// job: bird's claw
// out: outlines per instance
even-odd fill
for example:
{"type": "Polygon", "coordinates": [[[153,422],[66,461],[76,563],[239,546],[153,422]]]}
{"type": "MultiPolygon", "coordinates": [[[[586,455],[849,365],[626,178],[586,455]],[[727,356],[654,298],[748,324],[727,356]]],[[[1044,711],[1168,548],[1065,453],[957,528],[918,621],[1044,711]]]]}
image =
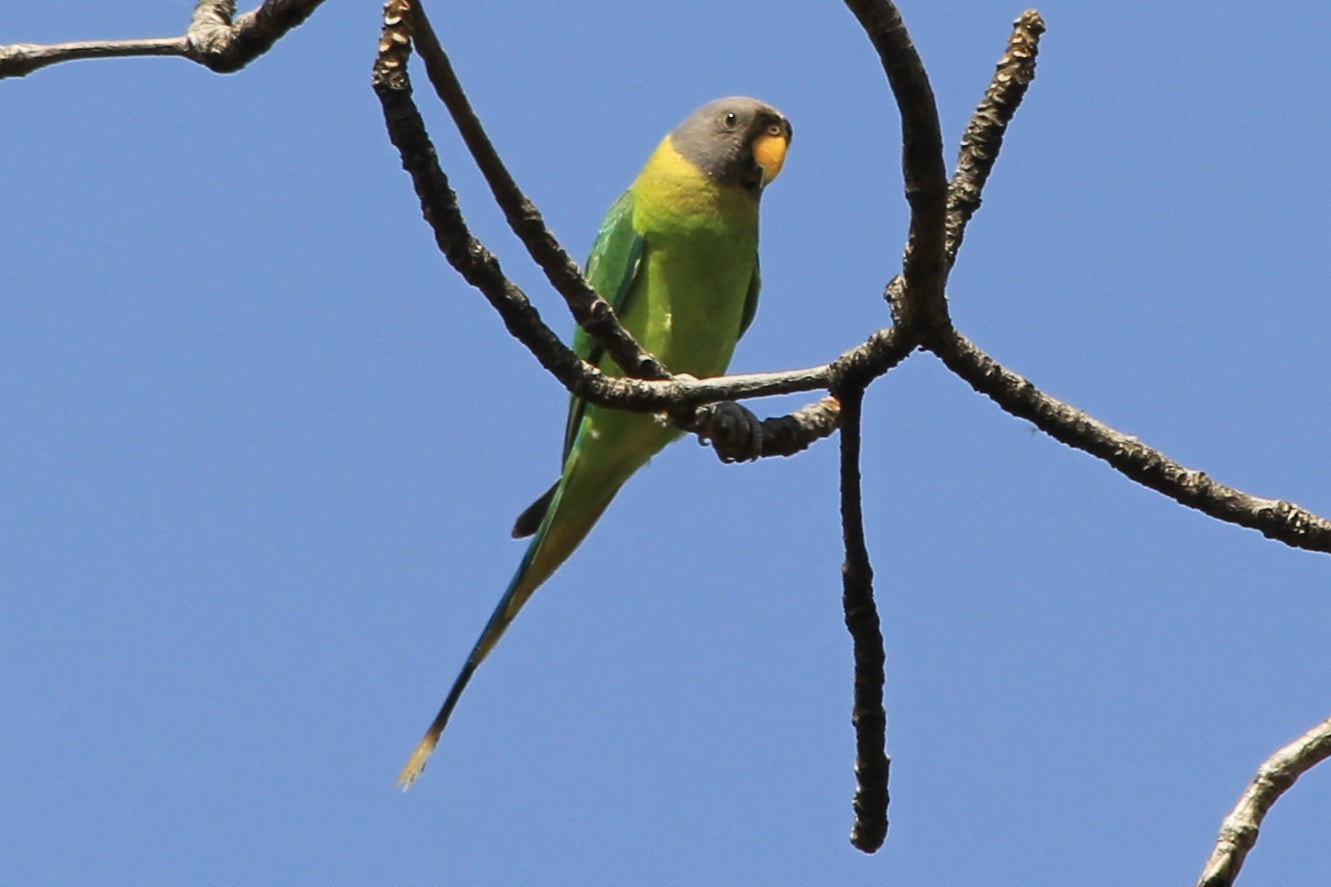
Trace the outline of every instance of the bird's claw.
{"type": "Polygon", "coordinates": [[[703,407],[707,412],[699,431],[700,444],[710,443],[722,461],[729,463],[755,460],[761,457],[764,438],[762,422],[755,414],[740,404],[732,401],[723,401],[703,407]]]}

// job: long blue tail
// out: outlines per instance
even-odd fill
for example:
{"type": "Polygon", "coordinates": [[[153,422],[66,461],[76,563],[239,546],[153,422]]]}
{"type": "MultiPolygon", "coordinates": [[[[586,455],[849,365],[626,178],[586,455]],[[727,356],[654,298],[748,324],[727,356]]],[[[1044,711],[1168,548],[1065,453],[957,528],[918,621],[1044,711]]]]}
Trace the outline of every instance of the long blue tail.
{"type": "Polygon", "coordinates": [[[508,587],[485,626],[453,684],[439,711],[399,775],[395,783],[403,791],[407,790],[423,771],[427,762],[473,674],[511,622],[515,612],[509,612],[511,603],[520,587],[530,564],[544,539],[547,519],[530,544],[508,587]]]}
{"type": "MultiPolygon", "coordinates": [[[[438,713],[398,777],[397,785],[405,791],[421,774],[463,692],[476,669],[490,652],[532,594],[563,562],[582,541],[636,465],[618,475],[587,474],[577,472],[576,451],[565,466],[564,473],[549,499],[548,507],[525,554],[507,588],[471,651],[438,713]],[[570,485],[578,487],[570,501],[578,505],[561,514],[561,508],[570,485]]],[[[527,527],[529,514],[525,512],[518,525],[527,527]]]]}

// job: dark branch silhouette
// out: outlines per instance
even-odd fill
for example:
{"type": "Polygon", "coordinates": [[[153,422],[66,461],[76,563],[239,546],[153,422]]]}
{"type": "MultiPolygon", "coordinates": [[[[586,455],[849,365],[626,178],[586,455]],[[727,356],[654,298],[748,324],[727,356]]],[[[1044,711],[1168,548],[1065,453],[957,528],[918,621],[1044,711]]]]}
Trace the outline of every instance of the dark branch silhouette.
{"type": "Polygon", "coordinates": [[[842,425],[840,441],[840,506],[845,554],[842,571],[844,621],[852,638],[854,670],[852,719],[856,740],[855,770],[857,785],[853,801],[855,818],[849,839],[856,848],[869,854],[879,850],[888,830],[889,779],[890,757],[886,752],[886,714],[883,701],[885,654],[878,612],[874,597],[873,572],[864,538],[859,461],[863,387],[858,385],[838,391],[842,407],[842,425]]]}
{"type": "Polygon", "coordinates": [[[911,213],[901,281],[902,298],[891,298],[894,320],[899,325],[919,331],[923,339],[937,329],[950,327],[943,291],[948,270],[944,258],[948,187],[942,152],[942,138],[935,100],[924,68],[895,5],[887,0],[845,0],[877,51],[900,113],[902,124],[902,163],[905,193],[911,213]]]}
{"type": "Polygon", "coordinates": [[[645,351],[619,323],[610,305],[588,284],[579,267],[546,226],[536,205],[518,188],[482,126],[428,20],[422,4],[403,3],[399,8],[408,18],[411,37],[440,100],[444,104],[510,226],[556,290],[568,304],[576,322],[598,342],[628,376],[645,379],[665,379],[671,377],[666,369],[654,356],[645,351]]]}
{"type": "Polygon", "coordinates": [[[1003,136],[1035,75],[1039,36],[1045,31],[1045,23],[1037,12],[1028,9],[1016,21],[1005,52],[1000,59],[990,84],[963,133],[955,170],[949,186],[945,249],[949,268],[955,260],[963,239],[965,226],[981,206],[981,193],[1001,149],[1003,136]]]}
{"type": "Polygon", "coordinates": [[[958,332],[935,348],[936,353],[953,372],[1012,415],[1028,420],[1055,439],[1101,459],[1132,480],[1164,494],[1182,504],[1223,521],[1258,530],[1266,536],[1296,548],[1331,553],[1331,522],[1287,501],[1255,497],[1212,480],[1204,472],[1185,468],[1132,436],[1119,432],[1081,411],[1042,392],[1025,379],[998,364],[958,332]]]}
{"type": "Polygon", "coordinates": [[[269,50],[282,37],[309,17],[324,0],[268,0],[254,10],[236,17],[234,0],[198,0],[186,33],[179,37],[100,41],[80,41],[49,45],[15,44],[0,47],[0,78],[24,76],[40,68],[61,62],[83,59],[154,56],[177,56],[199,63],[218,73],[233,73],[269,50]]]}

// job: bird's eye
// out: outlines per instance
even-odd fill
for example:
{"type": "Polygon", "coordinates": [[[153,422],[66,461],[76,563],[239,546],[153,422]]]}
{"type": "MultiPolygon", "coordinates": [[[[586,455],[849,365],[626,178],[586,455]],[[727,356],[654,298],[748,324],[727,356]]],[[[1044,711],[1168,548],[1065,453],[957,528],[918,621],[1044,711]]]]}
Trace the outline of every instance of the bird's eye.
{"type": "Polygon", "coordinates": [[[766,133],[770,136],[778,137],[783,135],[783,130],[779,124],[774,123],[767,126],[766,133]]]}
{"type": "Polygon", "coordinates": [[[738,122],[738,116],[733,112],[728,112],[723,116],[722,121],[724,126],[727,130],[731,130],[735,128],[738,122]]]}

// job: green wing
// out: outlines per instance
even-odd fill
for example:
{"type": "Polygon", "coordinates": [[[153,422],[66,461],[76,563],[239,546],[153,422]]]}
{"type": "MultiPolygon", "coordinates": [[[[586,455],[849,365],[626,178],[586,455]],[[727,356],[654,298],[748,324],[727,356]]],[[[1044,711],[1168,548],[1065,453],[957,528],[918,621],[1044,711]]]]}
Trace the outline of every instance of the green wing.
{"type": "MultiPolygon", "coordinates": [[[[586,263],[586,277],[593,287],[619,315],[623,315],[628,295],[641,264],[644,246],[643,236],[633,228],[633,197],[631,192],[625,192],[607,212],[586,263]]],[[[575,330],[572,347],[576,354],[593,364],[598,362],[601,350],[592,337],[579,326],[575,330]]]]}
{"type": "MultiPolygon", "coordinates": [[[[611,207],[603,221],[586,264],[586,277],[593,287],[621,317],[626,309],[627,299],[642,263],[645,243],[641,234],[633,228],[633,198],[631,192],[626,192],[611,207]]],[[[558,481],[519,516],[512,530],[513,538],[520,538],[534,534],[539,527],[558,487],[558,481]]],[[[573,336],[572,351],[591,364],[598,367],[604,355],[602,347],[578,325],[573,336]]],[[[561,459],[561,466],[568,456],[586,408],[585,402],[575,397],[571,399],[561,459]]],[[[752,318],[752,307],[746,302],[744,327],[752,318]]],[[[751,287],[750,301],[756,298],[756,287],[751,287]]]]}
{"type": "Polygon", "coordinates": [[[760,266],[757,254],[755,250],[753,272],[746,295],[739,328],[739,336],[742,337],[752,323],[756,313],[761,283],[760,266]]]}

